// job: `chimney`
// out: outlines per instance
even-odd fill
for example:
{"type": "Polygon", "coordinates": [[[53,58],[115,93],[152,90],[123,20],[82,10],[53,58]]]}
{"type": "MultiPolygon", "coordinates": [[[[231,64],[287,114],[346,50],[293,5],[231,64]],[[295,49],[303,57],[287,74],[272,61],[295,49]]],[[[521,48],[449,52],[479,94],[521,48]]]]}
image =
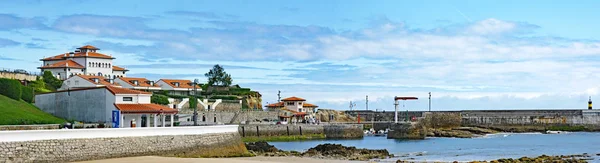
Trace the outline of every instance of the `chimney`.
{"type": "Polygon", "coordinates": [[[99,83],[99,79],[97,78],[92,78],[92,79],[95,83],[99,83]]]}
{"type": "Polygon", "coordinates": [[[137,80],[134,80],[132,81],[134,85],[139,86],[139,84],[137,80]]]}
{"type": "Polygon", "coordinates": [[[88,51],[86,51],[85,56],[88,56],[88,51]]]}

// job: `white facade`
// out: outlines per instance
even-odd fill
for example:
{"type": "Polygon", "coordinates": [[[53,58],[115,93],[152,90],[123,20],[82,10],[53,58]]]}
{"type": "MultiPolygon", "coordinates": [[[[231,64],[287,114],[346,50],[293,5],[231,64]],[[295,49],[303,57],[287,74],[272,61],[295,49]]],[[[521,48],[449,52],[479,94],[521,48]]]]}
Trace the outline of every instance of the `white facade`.
{"type": "Polygon", "coordinates": [[[173,127],[173,116],[178,111],[168,107],[151,104],[151,93],[113,87],[105,87],[82,89],[56,92],[36,95],[36,101],[35,105],[46,112],[65,119],[70,119],[90,123],[106,123],[110,124],[112,119],[112,112],[117,109],[120,113],[120,127],[126,128],[131,127],[134,121],[137,127],[173,127]]]}
{"type": "Polygon", "coordinates": [[[112,79],[113,75],[112,64],[112,59],[96,58],[84,58],[85,60],[85,64],[81,64],[86,68],[85,75],[100,76],[102,76],[109,79],[112,79]]]}
{"type": "Polygon", "coordinates": [[[96,52],[97,48],[88,45],[80,48],[74,52],[71,52],[47,58],[42,59],[43,62],[40,68],[42,72],[47,71],[51,72],[61,80],[65,80],[71,76],[80,74],[85,75],[98,76],[102,76],[108,79],[112,79],[117,76],[124,77],[127,70],[123,70],[113,71],[113,57],[111,56],[99,53],[96,52]],[[58,64],[66,61],[72,61],[80,65],[76,66],[72,64],[67,66],[59,66],[53,64],[58,64]],[[76,69],[72,67],[80,67],[76,69]],[[67,69],[70,67],[72,69],[67,69]]]}

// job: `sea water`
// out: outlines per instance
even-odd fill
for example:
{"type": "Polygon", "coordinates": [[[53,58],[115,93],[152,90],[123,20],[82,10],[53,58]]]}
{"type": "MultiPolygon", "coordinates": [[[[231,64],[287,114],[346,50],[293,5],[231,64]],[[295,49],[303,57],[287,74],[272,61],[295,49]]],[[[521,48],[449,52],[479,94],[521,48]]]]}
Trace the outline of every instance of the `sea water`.
{"type": "Polygon", "coordinates": [[[476,138],[427,138],[424,140],[400,140],[388,139],[385,137],[364,137],[363,139],[351,140],[318,140],[291,142],[268,142],[281,150],[288,150],[305,151],[320,144],[328,143],[339,144],[346,146],[354,146],[358,148],[377,149],[386,149],[397,157],[393,160],[399,159],[406,160],[411,159],[433,161],[460,161],[489,160],[503,158],[519,158],[525,156],[530,157],[534,157],[542,155],[570,155],[587,153],[594,158],[589,162],[600,162],[600,156],[595,156],[600,153],[600,133],[575,132],[577,133],[553,134],[525,133],[508,133],[492,134],[476,138]]]}

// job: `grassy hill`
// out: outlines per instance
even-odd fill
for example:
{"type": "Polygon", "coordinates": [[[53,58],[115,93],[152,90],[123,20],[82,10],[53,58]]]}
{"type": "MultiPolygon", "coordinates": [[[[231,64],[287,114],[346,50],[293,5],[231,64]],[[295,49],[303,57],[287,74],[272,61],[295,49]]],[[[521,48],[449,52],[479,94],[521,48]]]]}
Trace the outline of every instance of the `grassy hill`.
{"type": "Polygon", "coordinates": [[[66,122],[64,119],[58,118],[50,114],[46,113],[42,111],[32,104],[26,102],[21,100],[20,101],[14,100],[5,96],[0,95],[0,125],[14,125],[37,124],[60,124],[66,122]]]}

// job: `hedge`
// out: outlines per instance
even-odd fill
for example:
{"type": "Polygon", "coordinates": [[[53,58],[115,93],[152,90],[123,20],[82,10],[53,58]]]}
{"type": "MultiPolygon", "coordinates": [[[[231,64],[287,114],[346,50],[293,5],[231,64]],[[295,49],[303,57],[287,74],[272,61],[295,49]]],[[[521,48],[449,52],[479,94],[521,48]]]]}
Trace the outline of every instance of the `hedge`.
{"type": "Polygon", "coordinates": [[[216,99],[231,100],[238,100],[238,97],[236,96],[211,96],[210,99],[216,99]]]}
{"type": "Polygon", "coordinates": [[[151,97],[151,103],[163,105],[167,105],[169,104],[168,97],[164,95],[160,94],[153,94],[151,97]]]}
{"type": "Polygon", "coordinates": [[[21,91],[21,99],[22,99],[27,102],[29,103],[33,103],[34,97],[34,88],[25,86],[22,86],[21,91]]]}
{"type": "Polygon", "coordinates": [[[8,79],[0,79],[0,94],[1,94],[8,97],[12,99],[19,100],[21,99],[21,87],[22,87],[20,82],[16,80],[8,79]]]}

